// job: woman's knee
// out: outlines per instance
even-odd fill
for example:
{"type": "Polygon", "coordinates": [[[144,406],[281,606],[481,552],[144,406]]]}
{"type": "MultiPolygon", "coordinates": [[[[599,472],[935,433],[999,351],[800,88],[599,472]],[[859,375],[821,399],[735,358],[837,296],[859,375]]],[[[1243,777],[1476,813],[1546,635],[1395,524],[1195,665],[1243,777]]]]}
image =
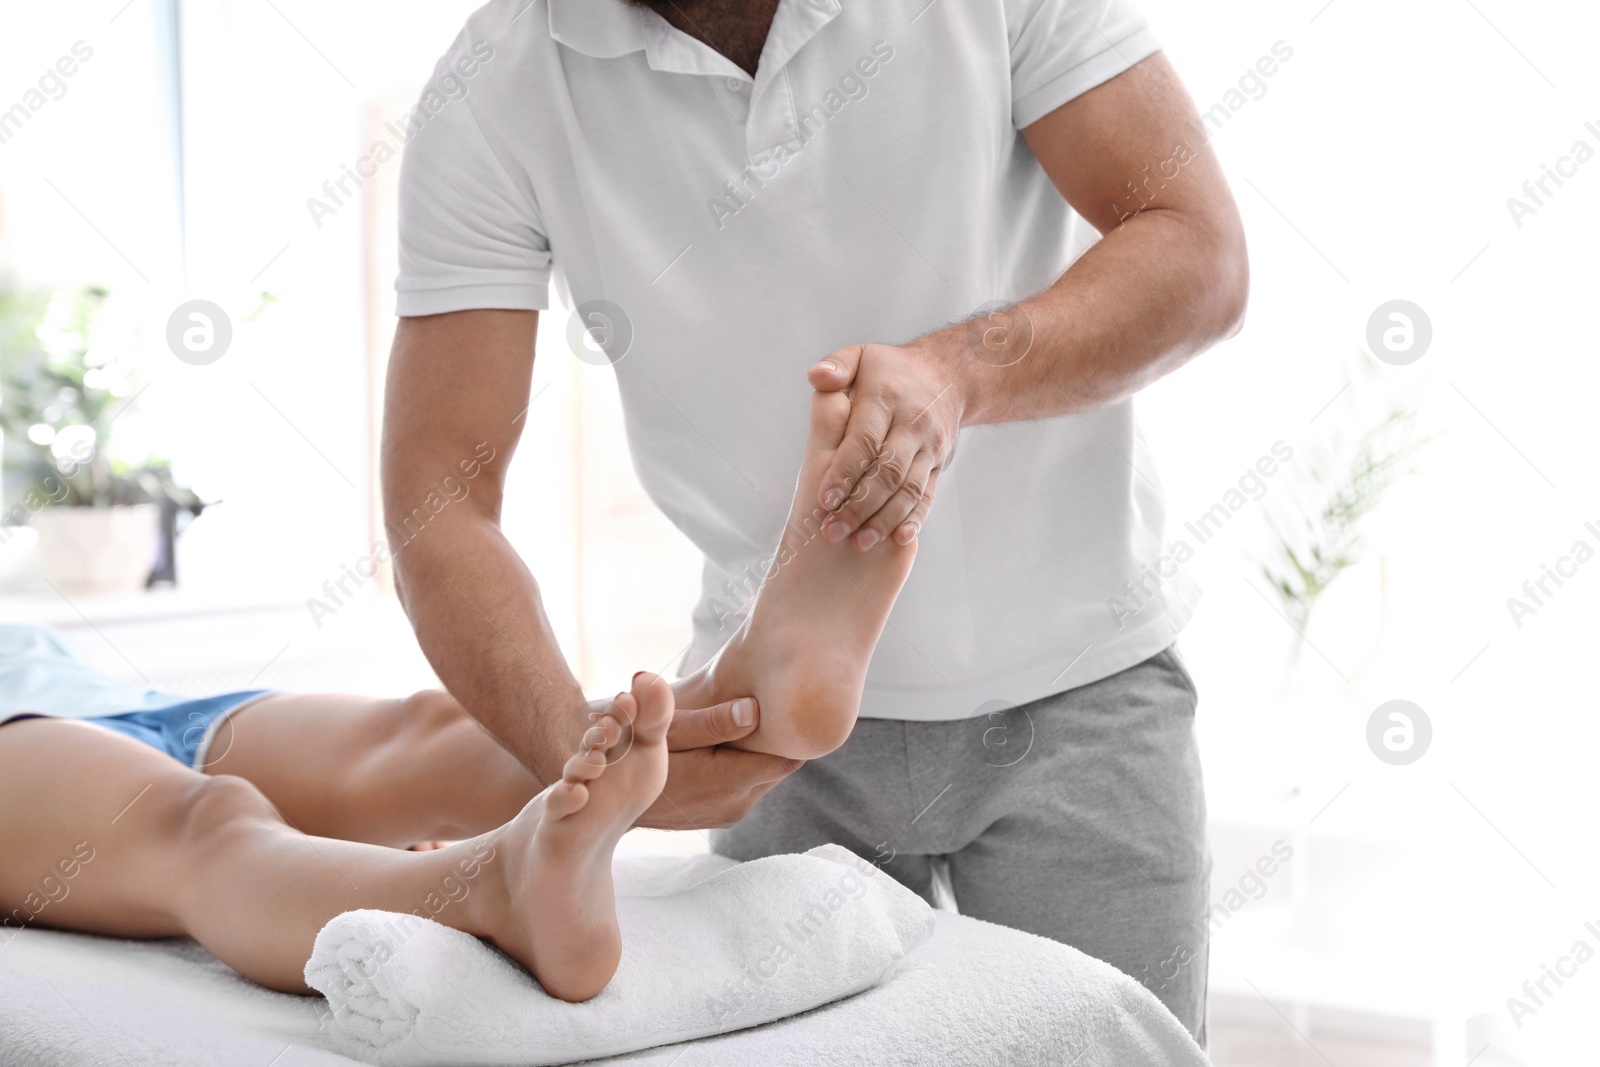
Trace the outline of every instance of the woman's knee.
{"type": "Polygon", "coordinates": [[[162,785],[156,804],[166,809],[163,817],[167,820],[173,843],[183,848],[212,851],[242,833],[285,824],[274,806],[255,785],[243,778],[230,775],[196,775],[162,785]]]}

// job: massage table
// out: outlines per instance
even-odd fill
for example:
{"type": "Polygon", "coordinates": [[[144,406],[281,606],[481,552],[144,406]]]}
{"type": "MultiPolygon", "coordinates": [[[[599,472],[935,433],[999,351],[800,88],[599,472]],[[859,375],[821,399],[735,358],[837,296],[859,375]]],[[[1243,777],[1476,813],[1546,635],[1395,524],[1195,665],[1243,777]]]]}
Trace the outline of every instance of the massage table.
{"type": "MultiPolygon", "coordinates": [[[[1187,1067],[1208,1061],[1174,1017],[1134,979],[1065,945],[942,910],[935,915],[935,932],[888,981],[864,992],[766,1025],[587,1063],[636,1067],[832,1067],[836,1065],[975,1067],[1187,1067]]],[[[327,1067],[359,1063],[340,1055],[318,1023],[322,999],[273,992],[242,978],[191,940],[131,941],[28,927],[0,945],[0,1067],[207,1065],[222,1067],[327,1067]]],[[[691,881],[731,862],[717,857],[618,857],[616,879],[618,894],[647,893],[675,874],[691,881]]]]}

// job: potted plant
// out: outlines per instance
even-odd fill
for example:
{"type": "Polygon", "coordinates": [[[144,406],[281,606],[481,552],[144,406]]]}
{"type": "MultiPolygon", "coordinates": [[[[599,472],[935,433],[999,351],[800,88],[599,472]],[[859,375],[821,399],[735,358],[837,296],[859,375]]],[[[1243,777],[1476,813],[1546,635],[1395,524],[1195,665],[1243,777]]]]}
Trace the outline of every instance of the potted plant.
{"type": "Polygon", "coordinates": [[[171,544],[179,511],[197,516],[203,506],[196,494],[174,481],[168,461],[150,455],[131,460],[112,445],[116,423],[137,394],[137,382],[126,356],[132,345],[120,342],[107,318],[108,293],[95,287],[74,287],[47,294],[20,292],[0,294],[0,430],[4,431],[4,459],[13,489],[0,520],[0,539],[8,540],[18,524],[31,524],[38,533],[38,561],[45,578],[62,592],[110,594],[135,591],[161,579],[173,580],[171,544]]]}
{"type": "MultiPolygon", "coordinates": [[[[1368,547],[1362,535],[1363,522],[1401,478],[1415,472],[1415,455],[1432,440],[1419,429],[1420,410],[1406,393],[1384,389],[1380,369],[1372,358],[1360,353],[1339,395],[1344,404],[1325,421],[1321,435],[1309,443],[1303,460],[1284,481],[1284,492],[1264,508],[1272,539],[1270,546],[1257,557],[1257,566],[1294,633],[1280,695],[1288,691],[1300,659],[1313,611],[1332,583],[1363,560],[1368,547]]],[[[1376,642],[1381,643],[1386,619],[1386,586],[1381,585],[1376,642]]],[[[1378,653],[1376,643],[1357,673],[1378,653]]],[[[1354,677],[1345,686],[1353,688],[1354,677]]]]}

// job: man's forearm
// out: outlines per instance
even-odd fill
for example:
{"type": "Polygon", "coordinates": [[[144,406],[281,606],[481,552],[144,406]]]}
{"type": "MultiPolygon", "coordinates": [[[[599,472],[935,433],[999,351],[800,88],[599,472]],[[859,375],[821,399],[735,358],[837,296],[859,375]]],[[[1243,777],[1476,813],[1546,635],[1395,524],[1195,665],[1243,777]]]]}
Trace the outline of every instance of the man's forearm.
{"type": "MultiPolygon", "coordinates": [[[[399,594],[429,661],[454,696],[543,783],[554,783],[590,725],[590,709],[543,613],[536,581],[498,527],[509,465],[528,414],[537,312],[475,309],[400,319],[386,381],[382,465],[385,518],[399,545],[394,554],[399,594]]],[[[733,825],[769,789],[798,766],[798,761],[716,747],[748,736],[758,724],[737,714],[734,703],[750,693],[729,693],[702,707],[677,707],[668,731],[669,765],[666,785],[656,803],[639,819],[642,825],[678,829],[733,825]]]]}
{"type": "Polygon", "coordinates": [[[1118,402],[1166,374],[1212,344],[1235,333],[1242,319],[1248,282],[1243,240],[1214,232],[1177,213],[1153,210],[1136,214],[1094,246],[1048,289],[1021,303],[938,330],[908,344],[938,362],[962,405],[962,425],[1017,421],[1077,413],[1118,402]]]}
{"type": "Polygon", "coordinates": [[[510,751],[544,783],[552,782],[588,724],[584,695],[562,655],[542,605],[534,577],[494,523],[476,514],[444,515],[417,540],[406,544],[395,556],[398,592],[426,656],[448,690],[510,751]],[[438,528],[446,518],[454,520],[447,528],[438,528]]]}

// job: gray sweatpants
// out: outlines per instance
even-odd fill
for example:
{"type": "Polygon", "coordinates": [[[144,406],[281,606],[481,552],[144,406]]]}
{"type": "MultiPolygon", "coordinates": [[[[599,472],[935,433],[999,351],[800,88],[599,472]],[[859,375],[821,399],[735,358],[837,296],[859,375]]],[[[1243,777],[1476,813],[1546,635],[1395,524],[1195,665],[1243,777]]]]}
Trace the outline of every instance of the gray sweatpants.
{"type": "Polygon", "coordinates": [[[807,764],[774,789],[735,827],[713,833],[717,850],[740,861],[838,842],[931,900],[935,863],[944,860],[959,912],[1064,942],[1141,980],[1204,1045],[1207,978],[1206,921],[1209,871],[1203,791],[1194,733],[1195,688],[1174,647],[1111,677],[1019,707],[996,701],[971,719],[943,722],[860,719],[844,747],[807,764]]]}

